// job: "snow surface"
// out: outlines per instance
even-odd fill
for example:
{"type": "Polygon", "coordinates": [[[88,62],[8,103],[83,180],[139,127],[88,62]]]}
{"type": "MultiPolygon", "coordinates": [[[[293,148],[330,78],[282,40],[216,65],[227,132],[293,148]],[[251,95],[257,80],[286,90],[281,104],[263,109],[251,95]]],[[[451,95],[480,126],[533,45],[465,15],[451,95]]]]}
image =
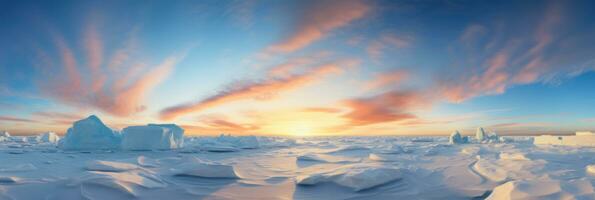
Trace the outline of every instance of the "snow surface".
{"type": "MultiPolygon", "coordinates": [[[[216,137],[184,137],[184,147],[169,150],[151,151],[130,151],[113,147],[106,151],[72,151],[56,144],[14,135],[8,140],[0,142],[0,199],[299,199],[511,199],[595,199],[593,188],[595,181],[595,148],[580,146],[533,145],[533,137],[499,137],[498,142],[480,142],[473,139],[459,145],[451,145],[449,137],[317,137],[296,139],[279,137],[263,137],[223,135],[216,137]],[[232,151],[210,151],[217,148],[232,151]]],[[[95,133],[107,127],[93,119],[80,124],[75,124],[69,134],[81,134],[78,130],[82,127],[95,133]]],[[[90,138],[110,138],[107,130],[103,136],[90,138]]],[[[91,140],[88,144],[98,144],[96,140],[91,140]]],[[[119,136],[110,129],[112,135],[119,136]]]]}
{"type": "Polygon", "coordinates": [[[576,146],[588,146],[595,147],[595,135],[590,132],[577,132],[576,135],[572,136],[560,136],[544,135],[536,137],[535,136],[534,144],[539,145],[553,145],[576,146]]]}

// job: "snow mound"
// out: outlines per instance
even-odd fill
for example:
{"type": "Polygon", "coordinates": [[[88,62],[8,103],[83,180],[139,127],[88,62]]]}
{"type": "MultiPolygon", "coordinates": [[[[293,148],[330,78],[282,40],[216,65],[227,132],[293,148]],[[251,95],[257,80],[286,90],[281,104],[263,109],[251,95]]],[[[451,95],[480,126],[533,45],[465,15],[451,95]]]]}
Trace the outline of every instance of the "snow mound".
{"type": "Polygon", "coordinates": [[[524,199],[593,199],[595,196],[594,188],[590,181],[586,180],[555,181],[553,180],[531,180],[529,181],[511,181],[503,184],[495,188],[491,194],[487,199],[492,200],[524,199]]]}
{"type": "Polygon", "coordinates": [[[503,160],[530,160],[526,155],[525,153],[517,152],[507,153],[509,152],[502,152],[499,154],[499,158],[503,160]]]}
{"type": "Polygon", "coordinates": [[[192,176],[206,178],[240,178],[236,172],[236,171],[232,165],[228,165],[214,162],[206,162],[194,157],[191,158],[179,166],[173,169],[173,174],[177,176],[192,176]]]}
{"type": "Polygon", "coordinates": [[[374,161],[386,162],[389,161],[394,161],[398,159],[398,157],[394,155],[380,154],[371,153],[370,155],[369,153],[368,159],[374,161]]]}
{"type": "MultiPolygon", "coordinates": [[[[123,129],[122,134],[122,149],[129,150],[160,150],[175,149],[180,147],[183,145],[176,142],[182,141],[176,138],[179,130],[172,128],[167,128],[160,126],[130,126],[123,129]]],[[[183,136],[183,130],[182,132],[182,138],[183,136]]]]}
{"type": "Polygon", "coordinates": [[[144,156],[138,156],[136,160],[138,164],[139,165],[143,167],[152,168],[158,167],[158,163],[157,161],[150,158],[148,158],[144,156]]]}
{"type": "Polygon", "coordinates": [[[0,136],[0,142],[8,141],[8,137],[2,136],[0,136]]]}
{"type": "Polygon", "coordinates": [[[85,169],[90,171],[94,171],[115,172],[121,172],[137,169],[140,168],[136,165],[128,163],[117,162],[107,161],[94,160],[86,163],[85,169]]]}
{"type": "Polygon", "coordinates": [[[350,165],[341,167],[334,171],[330,172],[316,173],[303,176],[298,176],[296,179],[297,184],[302,185],[314,185],[322,183],[331,182],[351,189],[356,192],[376,187],[402,178],[402,170],[397,168],[391,168],[380,166],[375,166],[360,164],[350,165]]]}
{"type": "Polygon", "coordinates": [[[300,156],[297,157],[297,160],[302,161],[312,161],[330,163],[339,163],[354,162],[358,162],[361,160],[357,158],[352,158],[339,156],[335,156],[320,154],[314,154],[311,153],[300,156]]]}
{"type": "Polygon", "coordinates": [[[60,139],[60,138],[56,133],[52,132],[45,132],[47,133],[43,133],[36,137],[36,140],[39,142],[53,143],[57,143],[60,139]]]}
{"type": "Polygon", "coordinates": [[[586,166],[586,169],[587,173],[591,173],[589,174],[595,175],[595,164],[590,165],[586,166]]]}
{"type": "Polygon", "coordinates": [[[87,150],[110,149],[114,149],[119,148],[121,137],[111,129],[105,125],[103,123],[99,118],[94,115],[88,116],[88,118],[74,122],[73,126],[69,128],[65,137],[61,141],[60,139],[59,147],[66,150],[87,150]]]}
{"type": "Polygon", "coordinates": [[[96,190],[96,186],[102,186],[122,193],[131,197],[136,197],[141,194],[143,189],[147,189],[164,188],[167,184],[158,177],[148,173],[142,172],[124,172],[120,173],[114,172],[91,172],[91,174],[80,179],[78,183],[81,185],[81,192],[85,195],[93,195],[94,192],[96,196],[104,197],[107,195],[104,190],[96,190]]]}
{"type": "Polygon", "coordinates": [[[468,143],[468,137],[462,137],[459,131],[456,131],[452,133],[449,138],[449,143],[452,144],[461,144],[468,143]]]}
{"type": "Polygon", "coordinates": [[[379,150],[378,153],[387,154],[398,154],[407,153],[411,153],[411,151],[409,150],[407,150],[398,145],[393,145],[389,147],[384,149],[379,150]]]}
{"type": "Polygon", "coordinates": [[[13,184],[20,183],[21,181],[21,179],[17,177],[11,176],[0,176],[0,184],[13,184]]]}
{"type": "Polygon", "coordinates": [[[12,166],[4,167],[0,167],[0,172],[25,172],[37,170],[38,168],[34,165],[30,163],[26,163],[28,164],[20,164],[12,166]]]}

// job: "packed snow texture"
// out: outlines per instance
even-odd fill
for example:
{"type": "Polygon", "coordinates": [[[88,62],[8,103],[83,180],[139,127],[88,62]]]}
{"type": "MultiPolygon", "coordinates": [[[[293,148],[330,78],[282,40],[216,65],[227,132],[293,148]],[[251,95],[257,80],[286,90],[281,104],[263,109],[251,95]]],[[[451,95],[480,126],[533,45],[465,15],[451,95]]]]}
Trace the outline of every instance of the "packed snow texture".
{"type": "Polygon", "coordinates": [[[233,166],[214,162],[207,162],[194,157],[192,157],[179,166],[173,169],[174,175],[183,176],[192,176],[206,178],[239,178],[233,166]]]}
{"type": "Polygon", "coordinates": [[[119,134],[116,133],[111,129],[104,124],[99,118],[94,115],[88,116],[88,118],[74,122],[73,126],[69,128],[64,138],[60,142],[59,146],[63,149],[68,150],[91,150],[112,149],[116,149],[120,147],[120,143],[121,139],[119,134]]]}
{"type": "Polygon", "coordinates": [[[94,160],[92,161],[87,162],[85,169],[91,171],[95,171],[116,172],[120,172],[132,170],[140,168],[136,165],[127,163],[108,161],[94,160]]]}
{"type": "MultiPolygon", "coordinates": [[[[489,132],[482,143],[473,136],[470,140],[458,133],[451,137],[329,137],[294,138],[221,135],[216,137],[185,137],[183,147],[156,151],[127,151],[120,142],[108,151],[65,151],[64,142],[85,141],[87,145],[110,144],[109,135],[119,137],[119,133],[112,131],[96,119],[90,118],[75,123],[66,138],[59,140],[60,147],[51,142],[51,133],[46,141],[40,136],[12,136],[0,143],[0,199],[298,199],[487,199],[595,199],[592,188],[595,181],[595,148],[586,146],[535,145],[532,137],[498,137],[498,142],[494,142],[489,132]],[[83,134],[80,130],[89,130],[94,134],[83,134]],[[74,136],[88,138],[100,140],[83,140],[74,136]],[[463,145],[451,145],[453,140],[463,145]]],[[[163,137],[163,129],[173,130],[168,136],[171,143],[178,144],[176,129],[169,125],[148,125],[140,129],[160,130],[163,137]]],[[[143,139],[150,138],[151,133],[143,130],[143,139]]],[[[102,145],[99,149],[109,149],[102,145]]]]}
{"type": "Polygon", "coordinates": [[[585,180],[557,181],[549,180],[534,180],[530,181],[511,181],[496,187],[492,193],[487,199],[492,200],[526,199],[542,200],[573,199],[595,199],[595,194],[594,187],[591,181],[585,180]]]}
{"type": "Polygon", "coordinates": [[[184,140],[177,137],[183,137],[183,131],[181,136],[179,134],[179,130],[180,128],[174,125],[170,127],[158,126],[150,125],[148,126],[134,126],[126,127],[122,132],[122,149],[127,150],[160,150],[175,149],[180,148],[183,144],[180,142],[184,140]]]}
{"type": "Polygon", "coordinates": [[[383,184],[398,180],[402,177],[402,169],[380,166],[356,164],[354,165],[347,165],[329,172],[315,173],[297,177],[296,180],[298,185],[314,185],[322,183],[331,182],[341,186],[347,187],[355,191],[359,191],[372,188],[383,184]]]}

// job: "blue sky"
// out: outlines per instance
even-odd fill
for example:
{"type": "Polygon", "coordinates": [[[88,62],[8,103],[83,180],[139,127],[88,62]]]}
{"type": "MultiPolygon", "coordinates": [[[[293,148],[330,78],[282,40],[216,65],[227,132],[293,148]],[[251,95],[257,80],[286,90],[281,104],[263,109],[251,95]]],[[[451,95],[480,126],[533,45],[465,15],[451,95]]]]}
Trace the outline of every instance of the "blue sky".
{"type": "Polygon", "coordinates": [[[72,122],[94,113],[114,128],[153,122],[181,124],[190,134],[216,134],[221,133],[277,135],[443,135],[458,129],[470,134],[477,125],[504,134],[570,133],[575,130],[595,130],[594,102],[595,68],[595,20],[589,9],[594,6],[592,1],[329,1],[0,1],[0,44],[0,128],[16,134],[32,134],[44,131],[65,132],[72,122]]]}

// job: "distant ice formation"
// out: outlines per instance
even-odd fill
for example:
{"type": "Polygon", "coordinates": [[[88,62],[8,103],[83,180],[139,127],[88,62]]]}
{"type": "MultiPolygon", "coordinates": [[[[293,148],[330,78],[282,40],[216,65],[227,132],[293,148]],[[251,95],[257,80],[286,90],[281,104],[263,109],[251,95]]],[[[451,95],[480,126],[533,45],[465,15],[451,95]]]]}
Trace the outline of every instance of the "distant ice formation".
{"type": "Polygon", "coordinates": [[[38,142],[53,143],[57,143],[60,139],[60,138],[56,133],[52,132],[45,132],[47,133],[43,133],[35,137],[38,142]]]}
{"type": "Polygon", "coordinates": [[[476,133],[476,140],[480,142],[481,142],[487,139],[486,133],[485,132],[483,128],[482,127],[478,127],[476,133]]]}
{"type": "Polygon", "coordinates": [[[5,131],[1,131],[0,133],[0,137],[10,137],[11,136],[9,132],[5,131]]]}
{"type": "Polygon", "coordinates": [[[461,136],[460,132],[458,131],[456,131],[452,133],[449,138],[449,143],[454,144],[461,144],[468,143],[468,137],[464,136],[466,137],[461,136]]]}
{"type": "Polygon", "coordinates": [[[575,136],[558,136],[546,135],[538,136],[534,137],[534,145],[554,145],[577,146],[590,146],[595,147],[595,133],[589,132],[576,132],[575,136]]]}
{"type": "Polygon", "coordinates": [[[94,115],[92,115],[87,118],[75,122],[71,128],[69,128],[64,138],[60,140],[59,147],[66,150],[88,150],[111,149],[116,149],[120,147],[120,143],[121,139],[119,134],[116,133],[111,129],[104,124],[99,118],[94,115]]]}

